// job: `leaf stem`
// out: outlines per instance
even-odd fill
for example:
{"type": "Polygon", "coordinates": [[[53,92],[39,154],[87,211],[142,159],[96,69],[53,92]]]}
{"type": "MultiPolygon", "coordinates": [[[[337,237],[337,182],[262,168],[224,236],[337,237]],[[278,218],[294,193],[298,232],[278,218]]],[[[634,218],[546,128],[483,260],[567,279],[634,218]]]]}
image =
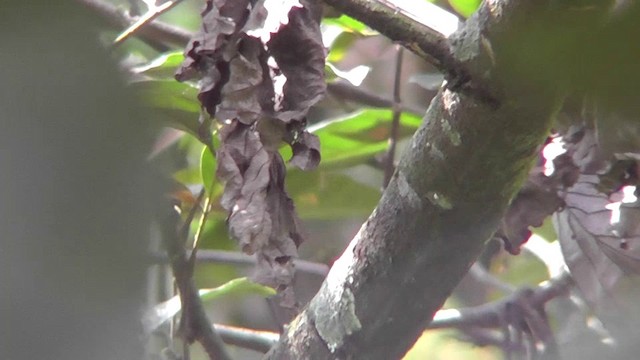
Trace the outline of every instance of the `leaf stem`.
{"type": "Polygon", "coordinates": [[[401,104],[400,90],[401,84],[401,78],[403,55],[403,48],[396,44],[397,51],[393,93],[393,116],[390,131],[388,152],[387,152],[383,185],[383,188],[386,188],[390,181],[395,169],[395,157],[398,134],[400,123],[401,110],[399,104],[401,104]]]}

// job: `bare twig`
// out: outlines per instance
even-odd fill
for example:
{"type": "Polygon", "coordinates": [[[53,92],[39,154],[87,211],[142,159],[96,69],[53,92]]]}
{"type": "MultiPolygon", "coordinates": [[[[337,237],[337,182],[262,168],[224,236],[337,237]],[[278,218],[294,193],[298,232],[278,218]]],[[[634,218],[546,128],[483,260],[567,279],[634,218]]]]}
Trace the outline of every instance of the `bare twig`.
{"type": "MultiPolygon", "coordinates": [[[[239,252],[231,251],[200,249],[196,256],[196,262],[211,263],[222,263],[238,265],[253,265],[257,262],[254,257],[239,252]]],[[[322,277],[326,276],[329,270],[329,266],[319,263],[298,259],[294,259],[294,263],[297,271],[316,275],[322,277]]],[[[161,254],[152,254],[151,256],[153,261],[158,262],[164,262],[168,261],[167,257],[161,254]]]]}
{"type": "MultiPolygon", "coordinates": [[[[204,206],[197,230],[194,236],[194,241],[193,241],[191,254],[189,258],[189,262],[193,268],[194,266],[198,250],[198,244],[208,217],[211,211],[213,202],[212,200],[212,196],[211,192],[206,198],[204,206]]],[[[204,188],[199,196],[202,196],[202,192],[206,192],[204,188]]]]}
{"type": "Polygon", "coordinates": [[[278,333],[267,331],[262,331],[238,327],[223,325],[219,324],[215,324],[216,329],[225,343],[265,353],[277,342],[280,336],[278,333]]]}
{"type": "Polygon", "coordinates": [[[342,100],[346,100],[373,107],[384,108],[394,108],[394,106],[405,112],[407,112],[422,116],[426,112],[426,108],[417,107],[400,103],[401,104],[395,104],[393,100],[383,97],[359,87],[355,86],[344,80],[338,80],[327,83],[327,92],[342,100]]]}
{"type": "MultiPolygon", "coordinates": [[[[192,34],[188,31],[181,28],[157,21],[155,21],[145,26],[135,33],[135,36],[139,36],[145,41],[157,47],[167,46],[167,44],[180,47],[184,47],[190,39],[192,34]]],[[[127,27],[135,23],[136,19],[108,2],[100,0],[76,0],[102,17],[112,26],[117,27],[127,27]]]]}
{"type": "MultiPolygon", "coordinates": [[[[396,146],[400,122],[401,111],[397,106],[393,106],[393,115],[389,139],[389,148],[387,152],[383,184],[383,188],[386,188],[390,181],[395,169],[395,163],[394,165],[395,158],[396,146]]],[[[401,103],[400,94],[402,62],[403,58],[403,52],[402,47],[397,46],[397,52],[394,82],[393,95],[394,105],[401,103]]]]}
{"type": "Polygon", "coordinates": [[[154,20],[159,16],[179,4],[183,0],[176,0],[172,1],[170,0],[158,5],[152,4],[151,2],[147,3],[149,7],[146,13],[140,17],[117,37],[114,41],[114,45],[118,45],[122,43],[127,39],[139,31],[146,25],[150,23],[154,20]]]}
{"type": "Polygon", "coordinates": [[[572,284],[572,280],[569,274],[565,272],[559,276],[550,280],[545,284],[538,287],[532,290],[520,290],[498,301],[470,308],[441,310],[437,312],[433,320],[427,328],[433,329],[454,327],[459,328],[472,326],[481,327],[500,327],[500,322],[499,315],[508,304],[516,304],[524,298],[528,303],[535,307],[543,307],[545,303],[557,297],[566,293],[568,287],[572,284]]]}
{"type": "Polygon", "coordinates": [[[557,358],[559,350],[548,321],[544,308],[545,304],[552,299],[565,294],[572,282],[569,274],[565,272],[534,289],[522,289],[498,301],[467,309],[450,309],[438,311],[428,328],[432,329],[453,327],[458,328],[474,342],[480,345],[487,344],[487,339],[494,345],[501,347],[507,360],[513,358],[515,351],[524,352],[529,356],[547,358],[557,358]],[[501,337],[494,333],[486,333],[487,328],[499,329],[502,333],[501,337]],[[539,342],[543,348],[536,347],[539,342]]]}
{"type": "Polygon", "coordinates": [[[544,347],[541,352],[547,357],[555,359],[558,358],[559,350],[554,337],[553,331],[550,326],[542,305],[540,304],[532,304],[525,298],[520,298],[518,301],[518,305],[524,314],[524,318],[531,333],[532,342],[540,341],[544,347]]]}
{"type": "Polygon", "coordinates": [[[176,211],[171,211],[161,222],[164,228],[164,241],[168,256],[172,267],[182,306],[182,314],[180,325],[181,334],[188,344],[199,341],[211,359],[226,360],[230,359],[224,348],[223,342],[219,335],[211,325],[206,314],[193,278],[193,268],[188,260],[184,245],[184,240],[179,238],[177,230],[179,221],[176,211]]]}

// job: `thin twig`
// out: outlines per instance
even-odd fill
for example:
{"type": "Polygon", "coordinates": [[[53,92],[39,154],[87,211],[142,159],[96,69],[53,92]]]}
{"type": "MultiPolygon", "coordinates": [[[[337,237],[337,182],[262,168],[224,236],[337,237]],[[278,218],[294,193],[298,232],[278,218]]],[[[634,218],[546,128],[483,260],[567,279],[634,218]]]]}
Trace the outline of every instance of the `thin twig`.
{"type": "Polygon", "coordinates": [[[187,342],[183,342],[182,345],[183,352],[182,353],[182,360],[190,360],[190,346],[187,342]]]}
{"type": "Polygon", "coordinates": [[[174,210],[160,220],[163,227],[164,242],[178,288],[183,311],[180,323],[180,330],[185,342],[190,344],[197,340],[201,344],[211,359],[222,360],[229,360],[230,358],[225,349],[222,340],[209,321],[193,279],[193,268],[189,263],[184,245],[184,240],[178,236],[178,230],[179,216],[174,210]]]}
{"type": "Polygon", "coordinates": [[[121,44],[127,39],[143,28],[146,25],[150,23],[159,16],[179,4],[183,0],[175,0],[173,1],[167,1],[159,5],[151,5],[151,3],[147,3],[149,7],[146,13],[137,19],[136,22],[131,25],[125,30],[114,40],[113,45],[116,46],[121,44]]]}
{"type": "MultiPolygon", "coordinates": [[[[194,240],[193,242],[191,254],[189,258],[189,263],[194,267],[196,256],[197,256],[198,248],[199,241],[204,230],[205,225],[212,208],[213,200],[213,194],[210,192],[205,201],[204,207],[199,223],[198,228],[194,236],[194,240]]],[[[204,189],[201,191],[205,191],[204,189]]]]}
{"type": "MultiPolygon", "coordinates": [[[[514,293],[500,300],[474,307],[461,309],[451,309],[441,310],[436,313],[433,320],[427,327],[431,329],[448,328],[462,328],[471,326],[482,327],[500,327],[500,322],[499,315],[507,304],[515,304],[527,293],[525,289],[514,293]]],[[[554,298],[566,293],[568,287],[572,284],[572,280],[569,274],[565,272],[559,276],[550,280],[545,284],[537,287],[531,291],[527,298],[529,303],[537,307],[541,307],[547,302],[554,298]]]]}
{"type": "MultiPolygon", "coordinates": [[[[235,251],[200,249],[196,256],[196,262],[209,263],[221,263],[239,265],[253,265],[257,262],[254,257],[235,251]]],[[[326,276],[329,270],[329,266],[319,263],[298,259],[294,259],[294,263],[296,270],[305,273],[316,275],[322,277],[326,276]]],[[[152,261],[159,263],[164,263],[168,261],[168,259],[164,254],[151,254],[152,261]]]]}
{"type": "MultiPolygon", "coordinates": [[[[158,47],[169,45],[180,47],[184,47],[190,40],[192,33],[184,29],[177,27],[158,21],[147,24],[133,35],[138,36],[148,43],[158,47]]],[[[129,15],[114,5],[102,0],[76,0],[95,13],[99,15],[108,22],[111,26],[120,28],[130,26],[136,22],[136,18],[129,15]]]]}
{"type": "Polygon", "coordinates": [[[535,344],[536,341],[541,341],[544,346],[542,352],[544,358],[555,359],[559,357],[559,350],[552,330],[542,308],[538,306],[534,306],[525,298],[521,298],[518,302],[518,304],[524,313],[524,317],[530,330],[532,340],[535,344]]]}
{"type": "Polygon", "coordinates": [[[225,325],[215,324],[214,326],[225,343],[260,352],[265,353],[278,341],[280,336],[278,333],[267,331],[263,331],[225,325]]]}
{"type": "Polygon", "coordinates": [[[353,85],[347,81],[343,80],[338,80],[327,83],[327,92],[331,95],[335,96],[337,99],[349,101],[372,107],[381,108],[392,108],[396,107],[405,112],[407,112],[421,116],[426,112],[426,108],[418,107],[400,103],[396,104],[394,100],[386,98],[364,89],[353,85]]]}
{"type": "Polygon", "coordinates": [[[403,54],[403,48],[397,45],[397,53],[394,79],[393,98],[394,100],[393,115],[389,139],[389,148],[387,153],[386,160],[383,184],[383,188],[386,188],[390,181],[395,169],[395,156],[397,140],[400,123],[401,110],[395,105],[401,103],[400,95],[401,77],[403,54]]]}

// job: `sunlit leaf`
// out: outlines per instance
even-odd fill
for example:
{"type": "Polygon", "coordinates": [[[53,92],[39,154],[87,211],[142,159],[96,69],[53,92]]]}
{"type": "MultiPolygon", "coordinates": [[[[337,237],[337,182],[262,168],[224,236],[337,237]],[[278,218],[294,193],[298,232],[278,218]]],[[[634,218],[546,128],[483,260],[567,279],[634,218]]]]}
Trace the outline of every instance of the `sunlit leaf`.
{"type": "Polygon", "coordinates": [[[204,186],[208,193],[211,193],[214,182],[216,169],[216,161],[215,157],[211,151],[209,147],[204,147],[201,155],[200,164],[200,174],[202,181],[203,186],[204,186]]]}
{"type": "Polygon", "coordinates": [[[337,18],[326,18],[322,21],[324,25],[334,25],[340,27],[343,31],[348,32],[357,33],[363,35],[371,35],[375,33],[368,28],[365,24],[353,18],[343,14],[337,18]]]}
{"type": "Polygon", "coordinates": [[[340,78],[345,80],[355,86],[359,86],[364,80],[368,74],[371,70],[371,68],[363,65],[357,66],[349,70],[343,71],[339,69],[334,65],[329,62],[327,62],[325,66],[325,72],[333,76],[328,77],[331,79],[340,78]]]}
{"type": "Polygon", "coordinates": [[[460,14],[465,17],[469,17],[472,13],[476,11],[480,4],[482,0],[448,0],[453,9],[460,14]]]}
{"type": "MultiPolygon", "coordinates": [[[[325,168],[344,167],[357,164],[370,157],[387,149],[392,116],[392,110],[366,109],[346,116],[322,122],[310,127],[309,130],[320,138],[322,149],[322,160],[320,167],[325,168]]],[[[421,123],[421,117],[403,112],[401,119],[399,133],[399,139],[412,135],[421,123]]]]}
{"type": "Polygon", "coordinates": [[[131,70],[135,73],[142,74],[151,77],[172,79],[178,66],[184,61],[184,56],[181,50],[180,52],[175,52],[164,54],[160,56],[148,64],[136,67],[131,70]]]}
{"type": "Polygon", "coordinates": [[[349,217],[364,217],[372,211],[379,199],[381,194],[379,190],[375,188],[364,186],[339,172],[319,170],[311,172],[305,172],[297,170],[288,171],[286,182],[287,191],[293,199],[299,214],[303,219],[335,219],[349,217]]]}
{"type": "MultiPolygon", "coordinates": [[[[246,295],[251,294],[266,297],[275,295],[275,290],[251,281],[247,277],[242,277],[230,281],[218,287],[210,289],[199,289],[199,295],[203,301],[209,301],[217,299],[223,296],[236,295],[246,295]]],[[[181,304],[179,296],[175,296],[170,299],[153,307],[143,318],[143,324],[146,334],[153,332],[157,327],[177,314],[181,309],[181,304]]]]}

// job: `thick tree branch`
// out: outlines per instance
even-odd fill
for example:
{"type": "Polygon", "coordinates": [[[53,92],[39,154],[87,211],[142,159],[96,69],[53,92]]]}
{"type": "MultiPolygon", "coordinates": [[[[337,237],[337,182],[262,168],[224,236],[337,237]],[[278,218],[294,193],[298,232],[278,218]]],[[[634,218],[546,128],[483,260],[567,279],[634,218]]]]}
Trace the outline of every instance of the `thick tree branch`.
{"type": "MultiPolygon", "coordinates": [[[[432,101],[424,123],[416,133],[375,210],[331,270],[320,291],[303,312],[292,322],[276,347],[266,357],[270,359],[355,359],[399,359],[414,342],[479,255],[486,241],[492,237],[510,202],[523,183],[537,155],[538,146],[544,141],[564,94],[556,81],[565,81],[554,67],[568,60],[548,48],[551,38],[555,46],[572,48],[587,43],[594,24],[606,9],[597,7],[578,13],[570,5],[560,6],[554,0],[502,1],[485,1],[482,7],[451,40],[452,63],[464,65],[470,77],[441,90],[432,101]],[[574,36],[558,39],[558,31],[570,31],[574,36]],[[540,75],[541,69],[549,69],[555,80],[540,75]],[[571,17],[569,24],[558,20],[571,17]]],[[[402,37],[402,20],[396,21],[377,5],[361,0],[328,1],[346,13],[366,22],[379,25],[378,30],[389,36],[402,37]]],[[[417,42],[420,35],[417,31],[408,35],[417,42]]]]}

